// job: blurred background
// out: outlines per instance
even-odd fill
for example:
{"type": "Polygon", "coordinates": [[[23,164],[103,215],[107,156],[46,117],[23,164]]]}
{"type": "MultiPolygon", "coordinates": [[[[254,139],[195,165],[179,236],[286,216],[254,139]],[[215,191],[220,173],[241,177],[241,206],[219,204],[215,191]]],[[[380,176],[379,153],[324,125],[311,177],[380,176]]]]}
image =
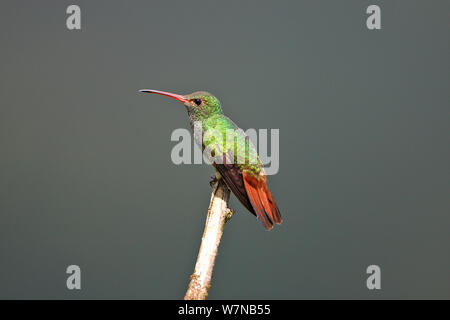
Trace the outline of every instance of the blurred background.
{"type": "Polygon", "coordinates": [[[184,106],[166,97],[138,94],[140,88],[159,89],[183,94],[199,90],[211,91],[222,101],[224,112],[243,128],[280,128],[280,173],[269,177],[269,184],[284,217],[284,223],[267,233],[233,196],[229,206],[237,212],[226,228],[219,252],[210,293],[210,299],[383,299],[450,298],[449,135],[449,1],[199,1],[2,1],[0,24],[1,45],[0,56],[0,299],[182,299],[197,255],[210,196],[209,180],[215,170],[207,165],[174,165],[170,160],[172,130],[190,127],[184,106]],[[371,31],[366,28],[366,8],[372,4],[380,5],[382,30],[371,31]],[[81,7],[81,30],[70,31],[66,27],[66,8],[72,3],[81,7]],[[66,266],[74,264],[81,266],[81,290],[66,289],[66,266]],[[366,268],[373,263],[381,267],[381,290],[366,289],[366,268]]]}

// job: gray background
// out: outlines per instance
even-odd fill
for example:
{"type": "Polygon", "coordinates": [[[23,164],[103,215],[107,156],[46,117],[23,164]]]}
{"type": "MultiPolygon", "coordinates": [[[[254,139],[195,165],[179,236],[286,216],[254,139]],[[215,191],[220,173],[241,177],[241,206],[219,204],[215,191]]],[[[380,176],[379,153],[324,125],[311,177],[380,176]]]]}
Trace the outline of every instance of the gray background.
{"type": "Polygon", "coordinates": [[[209,181],[214,169],[205,165],[174,165],[170,160],[170,133],[177,128],[189,128],[184,106],[167,98],[136,93],[141,87],[187,93],[198,90],[209,90],[221,99],[225,112],[243,128],[280,128],[280,172],[269,180],[284,217],[284,223],[269,233],[233,198],[230,205],[238,211],[224,232],[209,298],[301,299],[306,298],[450,298],[449,171],[449,1],[326,1],[149,2],[141,1],[2,1],[0,24],[1,45],[0,126],[0,298],[108,298],[177,299],[183,297],[199,246],[210,193],[209,181]],[[66,7],[75,2],[82,8],[82,31],[66,30],[66,7]],[[382,11],[382,31],[370,31],[365,27],[367,5],[380,4],[382,11]],[[65,268],[72,263],[82,268],[82,291],[67,291],[65,268]],[[366,268],[375,263],[382,269],[382,290],[370,292],[366,287],[366,268]]]}

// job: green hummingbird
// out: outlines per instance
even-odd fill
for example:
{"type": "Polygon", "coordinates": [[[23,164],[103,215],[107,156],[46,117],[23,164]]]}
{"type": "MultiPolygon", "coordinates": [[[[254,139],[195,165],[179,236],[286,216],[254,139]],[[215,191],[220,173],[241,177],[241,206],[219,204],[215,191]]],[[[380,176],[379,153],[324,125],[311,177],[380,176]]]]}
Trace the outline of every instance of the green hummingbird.
{"type": "Polygon", "coordinates": [[[210,161],[225,182],[227,186],[244,206],[261,221],[266,230],[272,229],[274,223],[280,224],[282,220],[279,208],[267,185],[267,176],[257,153],[256,149],[243,132],[233,121],[223,114],[220,101],[214,96],[208,92],[200,91],[185,95],[181,95],[157,90],[143,89],[140,92],[157,94],[173,98],[183,103],[187,110],[191,127],[194,132],[194,138],[196,142],[203,150],[207,149],[210,161]],[[201,131],[196,131],[197,127],[201,131]]]}

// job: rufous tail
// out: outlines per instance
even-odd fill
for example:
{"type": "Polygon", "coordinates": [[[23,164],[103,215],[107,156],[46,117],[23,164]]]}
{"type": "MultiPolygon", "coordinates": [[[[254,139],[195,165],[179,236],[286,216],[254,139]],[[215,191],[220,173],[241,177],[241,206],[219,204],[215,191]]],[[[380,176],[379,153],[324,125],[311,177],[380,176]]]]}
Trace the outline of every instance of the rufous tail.
{"type": "Polygon", "coordinates": [[[267,178],[261,176],[257,178],[248,173],[247,174],[244,170],[243,174],[243,178],[246,191],[252,205],[258,217],[262,223],[266,230],[272,229],[274,223],[280,224],[282,220],[281,214],[276,202],[267,186],[267,178]]]}

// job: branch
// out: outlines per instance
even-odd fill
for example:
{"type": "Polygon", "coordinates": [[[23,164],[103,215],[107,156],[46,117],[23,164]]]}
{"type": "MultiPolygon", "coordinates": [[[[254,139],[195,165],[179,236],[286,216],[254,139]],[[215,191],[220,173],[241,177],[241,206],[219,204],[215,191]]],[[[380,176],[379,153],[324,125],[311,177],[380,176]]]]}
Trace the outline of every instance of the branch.
{"type": "Polygon", "coordinates": [[[207,298],[209,289],[211,284],[212,273],[220,242],[226,222],[232,217],[233,213],[228,207],[228,203],[230,191],[222,179],[215,179],[212,188],[212,193],[202,240],[195,267],[194,272],[191,276],[189,285],[184,300],[204,300],[207,298]]]}

